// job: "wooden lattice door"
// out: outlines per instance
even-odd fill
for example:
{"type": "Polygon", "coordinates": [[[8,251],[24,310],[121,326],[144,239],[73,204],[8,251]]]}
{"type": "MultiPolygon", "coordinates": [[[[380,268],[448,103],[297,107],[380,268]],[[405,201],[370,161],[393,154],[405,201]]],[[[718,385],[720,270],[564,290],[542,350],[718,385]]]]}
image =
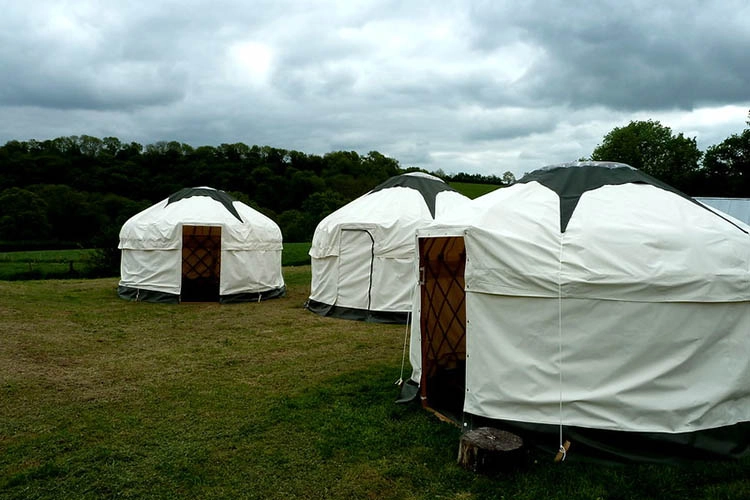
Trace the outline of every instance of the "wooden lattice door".
{"type": "Polygon", "coordinates": [[[218,301],[219,293],[221,258],[221,227],[209,226],[194,226],[184,225],[183,230],[182,263],[182,278],[181,301],[218,301]]]}
{"type": "Polygon", "coordinates": [[[438,237],[419,239],[421,283],[421,313],[420,322],[422,350],[422,373],[421,388],[424,405],[437,411],[454,420],[459,420],[463,407],[465,387],[466,347],[466,318],[464,276],[466,255],[463,237],[438,237]]]}

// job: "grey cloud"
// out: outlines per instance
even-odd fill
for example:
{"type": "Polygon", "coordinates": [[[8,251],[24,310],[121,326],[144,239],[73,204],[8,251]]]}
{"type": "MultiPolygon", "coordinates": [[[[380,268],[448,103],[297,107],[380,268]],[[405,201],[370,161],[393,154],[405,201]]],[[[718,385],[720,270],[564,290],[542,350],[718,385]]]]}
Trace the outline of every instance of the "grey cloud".
{"type": "Polygon", "coordinates": [[[184,97],[183,74],[170,68],[150,68],[146,72],[118,67],[109,67],[105,66],[89,70],[75,74],[71,71],[62,71],[49,68],[36,68],[32,71],[24,71],[24,81],[16,79],[9,81],[0,76],[0,104],[19,106],[23,105],[63,109],[118,110],[131,109],[141,106],[166,105],[180,100],[184,97]]]}
{"type": "Polygon", "coordinates": [[[462,136],[466,141],[493,141],[523,137],[533,134],[545,133],[553,131],[556,124],[552,113],[542,113],[529,111],[524,113],[506,113],[498,112],[497,116],[487,119],[478,119],[468,124],[462,136]]]}
{"type": "Polygon", "coordinates": [[[501,8],[487,5],[472,12],[478,30],[473,44],[483,50],[493,50],[505,42],[505,37],[496,35],[494,27],[499,23],[512,25],[511,31],[521,34],[525,40],[544,48],[545,54],[520,82],[529,100],[544,103],[564,102],[574,106],[599,104],[623,110],[680,108],[689,109],[702,104],[721,104],[747,98],[747,89],[750,85],[750,59],[743,53],[750,42],[750,10],[744,3],[692,2],[624,2],[595,2],[576,7],[568,2],[533,2],[520,4],[519,9],[501,8]]]}
{"type": "MultiPolygon", "coordinates": [[[[82,40],[50,39],[49,29],[43,25],[35,28],[33,19],[27,17],[20,20],[15,28],[2,36],[0,55],[4,69],[0,75],[0,104],[46,107],[57,109],[132,109],[139,106],[164,105],[183,99],[185,91],[185,71],[174,61],[157,56],[159,47],[155,45],[151,50],[127,54],[132,41],[117,31],[110,32],[81,21],[81,25],[68,28],[87,30],[82,40]]],[[[139,40],[146,38],[133,35],[139,40]]]]}
{"type": "MultiPolygon", "coordinates": [[[[725,103],[750,107],[750,63],[743,51],[750,41],[750,11],[744,2],[610,2],[591,2],[579,8],[568,2],[440,1],[372,2],[268,0],[238,1],[156,0],[148,3],[79,1],[72,3],[38,0],[31,7],[12,1],[0,21],[0,141],[73,135],[115,136],[144,143],[175,139],[195,146],[235,142],[265,144],[320,155],[332,150],[379,151],[397,158],[404,166],[486,173],[512,171],[517,175],[545,164],[577,159],[590,153],[606,132],[633,119],[661,118],[667,110],[713,107],[725,103]],[[232,46],[243,43],[259,44],[270,53],[267,69],[232,67],[232,46]]],[[[709,121],[673,128],[677,132],[694,130],[703,148],[743,129],[746,107],[733,130],[709,121]]]]}

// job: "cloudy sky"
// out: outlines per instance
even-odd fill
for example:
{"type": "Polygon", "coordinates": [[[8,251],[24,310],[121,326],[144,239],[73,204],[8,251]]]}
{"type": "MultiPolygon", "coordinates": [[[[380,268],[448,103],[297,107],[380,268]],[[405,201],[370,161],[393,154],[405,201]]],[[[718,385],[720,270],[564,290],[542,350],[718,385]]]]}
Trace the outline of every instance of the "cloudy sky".
{"type": "Polygon", "coordinates": [[[652,119],[696,139],[701,150],[745,129],[750,98],[750,4],[746,0],[572,1],[314,0],[101,0],[0,0],[0,142],[78,135],[109,136],[145,144],[174,139],[194,146],[241,142],[321,154],[335,150],[377,151],[397,159],[402,166],[499,175],[508,170],[518,175],[547,164],[588,157],[606,133],[633,120],[652,119]]]}

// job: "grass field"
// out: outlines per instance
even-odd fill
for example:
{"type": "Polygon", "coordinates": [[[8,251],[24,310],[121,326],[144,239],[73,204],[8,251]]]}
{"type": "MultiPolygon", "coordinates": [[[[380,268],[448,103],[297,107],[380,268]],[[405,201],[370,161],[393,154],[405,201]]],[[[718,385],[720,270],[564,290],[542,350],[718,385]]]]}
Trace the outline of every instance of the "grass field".
{"type": "Polygon", "coordinates": [[[285,243],[283,244],[282,261],[282,266],[293,266],[310,265],[310,258],[308,253],[312,243],[285,243]]]}
{"type": "Polygon", "coordinates": [[[451,182],[448,184],[457,191],[471,199],[473,199],[490,192],[499,188],[500,186],[488,184],[462,183],[458,182],[451,182]]]}
{"type": "MultiPolygon", "coordinates": [[[[94,249],[71,249],[67,250],[0,252],[0,280],[12,280],[61,278],[84,274],[91,267],[94,256],[94,249]]],[[[310,263],[308,252],[310,248],[310,243],[284,243],[284,249],[282,255],[282,266],[306,265],[310,263]]]]}
{"type": "Polygon", "coordinates": [[[83,249],[68,249],[66,250],[51,250],[4,252],[0,252],[0,280],[39,278],[44,278],[50,276],[61,277],[74,272],[83,272],[89,268],[93,254],[93,250],[83,249]]]}
{"type": "Polygon", "coordinates": [[[750,462],[692,464],[687,466],[635,465],[614,467],[574,461],[556,464],[532,452],[523,468],[498,475],[475,475],[455,465],[460,430],[416,406],[395,404],[405,327],[362,323],[318,317],[302,308],[309,291],[310,267],[285,267],[288,297],[259,303],[220,305],[212,303],[154,304],[125,302],[116,296],[117,279],[0,282],[0,498],[262,498],[507,499],[750,498],[750,462]]]}

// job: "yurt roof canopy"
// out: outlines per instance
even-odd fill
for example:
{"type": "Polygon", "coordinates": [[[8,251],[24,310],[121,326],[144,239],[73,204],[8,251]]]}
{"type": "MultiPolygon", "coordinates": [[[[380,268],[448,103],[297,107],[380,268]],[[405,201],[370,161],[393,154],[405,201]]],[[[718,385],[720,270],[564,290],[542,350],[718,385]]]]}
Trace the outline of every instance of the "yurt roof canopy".
{"type": "Polygon", "coordinates": [[[167,203],[167,205],[196,196],[205,196],[218,202],[225,207],[227,211],[233,215],[241,222],[243,221],[233,204],[236,200],[223,191],[205,187],[195,187],[193,188],[185,188],[169,196],[167,203]]]}
{"type": "Polygon", "coordinates": [[[421,195],[430,212],[433,219],[436,214],[436,199],[438,194],[445,191],[456,191],[441,179],[432,175],[420,172],[413,172],[392,177],[374,188],[368,194],[375,193],[382,190],[397,187],[403,187],[415,190],[421,195]]]}
{"type": "Polygon", "coordinates": [[[182,189],[169,197],[130,218],[122,227],[120,234],[120,248],[151,249],[180,248],[182,235],[181,225],[210,225],[223,227],[222,242],[224,250],[253,248],[257,249],[280,250],[282,246],[282,238],[280,229],[271,219],[241,202],[235,200],[225,192],[208,187],[182,189]]]}
{"type": "Polygon", "coordinates": [[[371,232],[375,240],[374,250],[377,254],[410,252],[413,247],[414,230],[432,221],[436,215],[441,215],[469,200],[438,177],[418,172],[413,172],[393,177],[373,189],[330,214],[319,223],[314,234],[310,253],[313,258],[339,254],[340,233],[341,229],[364,229],[371,232]]]}
{"type": "Polygon", "coordinates": [[[511,295],[557,297],[559,287],[565,296],[591,296],[622,300],[699,301],[724,301],[749,300],[748,263],[750,259],[750,227],[708,209],[691,198],[623,164],[592,162],[576,162],[551,166],[529,174],[510,187],[496,190],[460,207],[418,232],[423,235],[466,231],[471,234],[466,248],[473,246],[471,267],[479,271],[474,275],[467,274],[467,288],[511,295]]]}
{"type": "Polygon", "coordinates": [[[695,203],[693,199],[676,189],[649,175],[626,164],[614,162],[579,161],[548,166],[525,175],[516,183],[538,182],[556,193],[560,199],[560,231],[565,232],[568,223],[582,195],[588,191],[594,190],[608,185],[637,184],[651,185],[680,196],[695,203]]]}

